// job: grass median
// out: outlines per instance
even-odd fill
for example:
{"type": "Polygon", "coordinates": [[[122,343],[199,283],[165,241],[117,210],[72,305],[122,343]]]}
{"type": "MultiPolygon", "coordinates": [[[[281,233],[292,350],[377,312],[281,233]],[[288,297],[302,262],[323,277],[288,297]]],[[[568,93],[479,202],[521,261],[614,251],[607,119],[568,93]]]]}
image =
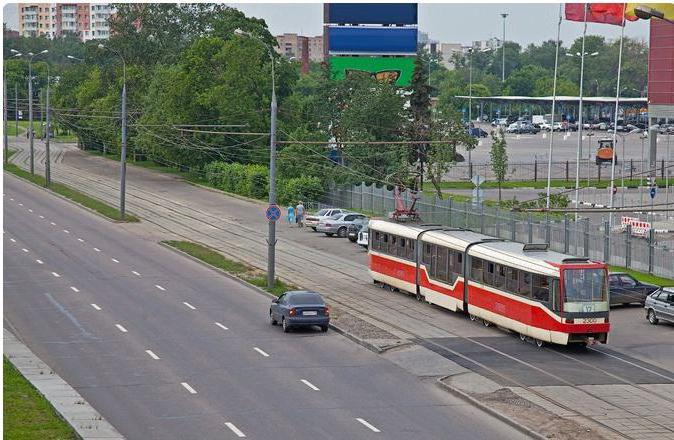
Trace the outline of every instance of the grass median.
{"type": "Polygon", "coordinates": [[[68,423],[61,419],[49,402],[33,387],[7,359],[3,357],[3,437],[9,440],[13,439],[30,440],[63,440],[79,438],[68,423]]]}
{"type": "MultiPolygon", "coordinates": [[[[108,218],[118,221],[122,221],[118,209],[106,204],[101,201],[88,196],[68,186],[58,183],[52,181],[48,188],[56,193],[61,195],[81,205],[91,209],[108,218]]],[[[45,179],[43,175],[33,174],[12,163],[4,164],[4,170],[24,179],[41,186],[45,187],[45,179]]],[[[128,222],[138,222],[139,218],[127,213],[123,221],[128,222]]]]}
{"type": "Polygon", "coordinates": [[[179,250],[207,264],[226,272],[277,296],[289,290],[298,290],[297,287],[276,279],[275,285],[273,289],[268,289],[266,272],[260,270],[242,263],[229,259],[213,249],[197,243],[186,241],[164,241],[163,243],[179,250]]]}
{"type": "Polygon", "coordinates": [[[609,270],[612,272],[623,272],[627,273],[631,275],[636,279],[642,282],[662,286],[674,286],[674,280],[672,279],[657,276],[646,273],[633,270],[618,266],[609,266],[609,270]]]}

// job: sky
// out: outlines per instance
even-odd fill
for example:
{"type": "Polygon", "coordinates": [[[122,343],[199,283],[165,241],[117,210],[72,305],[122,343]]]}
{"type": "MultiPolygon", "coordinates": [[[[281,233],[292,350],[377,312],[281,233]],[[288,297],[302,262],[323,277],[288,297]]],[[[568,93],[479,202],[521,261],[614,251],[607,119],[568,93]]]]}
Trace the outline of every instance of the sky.
{"type": "MultiPolygon", "coordinates": [[[[506,40],[516,42],[524,46],[556,38],[556,27],[559,7],[559,3],[432,3],[419,3],[419,29],[428,34],[431,39],[446,43],[458,43],[466,45],[475,40],[484,40],[494,37],[502,38],[503,29],[502,12],[510,14],[506,20],[506,40]]],[[[264,19],[268,25],[272,34],[293,33],[309,36],[322,35],[323,3],[232,3],[231,5],[243,11],[246,15],[264,19]]],[[[566,47],[575,39],[581,36],[583,24],[564,20],[561,29],[561,39],[566,47]]],[[[618,26],[588,23],[588,34],[602,35],[609,39],[618,39],[621,31],[618,26]]],[[[644,40],[648,40],[648,22],[640,20],[636,22],[628,22],[625,31],[625,35],[644,40]]],[[[3,20],[12,28],[18,28],[17,4],[5,4],[3,20]]]]}

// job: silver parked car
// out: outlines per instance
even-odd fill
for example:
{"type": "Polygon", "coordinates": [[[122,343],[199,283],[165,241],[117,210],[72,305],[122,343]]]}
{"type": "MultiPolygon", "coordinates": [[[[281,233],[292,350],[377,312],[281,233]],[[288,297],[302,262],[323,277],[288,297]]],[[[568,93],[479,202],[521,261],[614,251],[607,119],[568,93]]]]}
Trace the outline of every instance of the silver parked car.
{"type": "Polygon", "coordinates": [[[346,209],[330,208],[325,208],[327,209],[322,209],[317,212],[318,213],[306,215],[304,221],[304,225],[310,227],[315,231],[316,231],[318,225],[321,220],[329,218],[337,214],[348,212],[346,209]]]}
{"type": "Polygon", "coordinates": [[[658,324],[660,320],[667,321],[674,324],[674,287],[663,287],[650,295],[646,298],[645,303],[646,316],[649,322],[654,325],[658,324]]]}
{"type": "Polygon", "coordinates": [[[320,221],[316,230],[324,233],[331,238],[335,233],[339,237],[347,237],[348,226],[357,222],[367,221],[367,217],[364,215],[356,213],[342,213],[320,221]]]}

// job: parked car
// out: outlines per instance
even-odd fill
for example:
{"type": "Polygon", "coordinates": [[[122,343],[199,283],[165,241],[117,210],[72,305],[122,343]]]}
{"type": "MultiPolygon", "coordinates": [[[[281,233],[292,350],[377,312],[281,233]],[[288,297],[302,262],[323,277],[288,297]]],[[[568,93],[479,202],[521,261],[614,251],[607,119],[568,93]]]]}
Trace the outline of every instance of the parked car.
{"type": "Polygon", "coordinates": [[[669,321],[670,323],[674,323],[674,287],[663,287],[650,295],[646,298],[645,303],[646,316],[649,322],[654,325],[658,324],[660,320],[669,321]]]}
{"type": "Polygon", "coordinates": [[[365,215],[354,213],[343,213],[341,214],[337,214],[329,218],[321,220],[316,229],[318,232],[322,232],[331,237],[336,234],[339,237],[347,237],[348,226],[356,222],[361,222],[363,219],[368,220],[365,215]]]}
{"type": "Polygon", "coordinates": [[[470,129],[469,134],[474,137],[480,137],[484,138],[488,137],[488,133],[484,130],[480,128],[475,127],[470,129]]]}
{"type": "Polygon", "coordinates": [[[315,232],[317,229],[317,227],[320,221],[331,217],[337,214],[348,212],[346,209],[329,208],[320,210],[315,214],[311,214],[306,216],[304,222],[305,226],[311,227],[315,232]]]}
{"type": "Polygon", "coordinates": [[[659,286],[640,282],[630,275],[626,273],[609,273],[610,305],[637,303],[644,304],[646,297],[659,288],[659,286]]]}
{"type": "Polygon", "coordinates": [[[288,291],[272,301],[269,312],[269,318],[272,325],[281,324],[283,331],[287,333],[291,328],[311,326],[319,326],[324,333],[328,330],[330,317],[330,310],[319,293],[310,291],[288,291]]]}
{"type": "Polygon", "coordinates": [[[367,250],[369,243],[369,228],[368,224],[367,224],[363,226],[359,232],[357,242],[358,245],[363,247],[367,250]]]}
{"type": "Polygon", "coordinates": [[[496,118],[498,119],[494,119],[491,123],[492,127],[505,126],[508,124],[507,119],[508,118],[496,118]]]}
{"type": "Polygon", "coordinates": [[[348,226],[347,231],[347,237],[350,242],[354,243],[357,241],[359,232],[364,226],[368,224],[369,220],[370,219],[364,218],[357,220],[353,223],[348,226]]]}
{"type": "Polygon", "coordinates": [[[515,133],[520,134],[527,133],[534,134],[539,133],[540,129],[530,123],[523,121],[520,121],[510,124],[506,130],[507,133],[515,133]]]}

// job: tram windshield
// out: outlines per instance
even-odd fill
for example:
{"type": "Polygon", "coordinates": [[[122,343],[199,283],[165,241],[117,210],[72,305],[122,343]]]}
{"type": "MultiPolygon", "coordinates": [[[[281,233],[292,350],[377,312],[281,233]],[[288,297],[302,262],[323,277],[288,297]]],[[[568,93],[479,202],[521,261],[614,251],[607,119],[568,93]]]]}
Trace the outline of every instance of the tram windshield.
{"type": "Polygon", "coordinates": [[[564,273],[564,294],[565,298],[564,302],[570,303],[587,302],[599,302],[606,301],[607,297],[607,286],[606,273],[604,269],[595,268],[591,269],[567,269],[564,273]]]}

